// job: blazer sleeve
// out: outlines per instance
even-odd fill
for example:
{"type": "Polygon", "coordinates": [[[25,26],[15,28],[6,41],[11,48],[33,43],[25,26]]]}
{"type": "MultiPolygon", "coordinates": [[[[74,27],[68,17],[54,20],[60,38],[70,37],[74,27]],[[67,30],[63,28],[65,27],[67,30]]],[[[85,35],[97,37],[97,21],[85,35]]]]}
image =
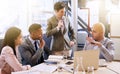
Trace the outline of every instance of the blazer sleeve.
{"type": "Polygon", "coordinates": [[[2,55],[0,55],[0,70],[4,65],[5,61],[4,60],[4,56],[2,55]]]}
{"type": "Polygon", "coordinates": [[[27,67],[29,66],[22,66],[22,64],[20,64],[13,52],[12,48],[8,46],[7,46],[2,49],[2,53],[1,54],[5,56],[5,62],[6,62],[15,70],[13,71],[18,71],[27,70],[27,67]]]}
{"type": "Polygon", "coordinates": [[[25,60],[21,63],[25,64],[26,64],[26,63],[31,65],[32,66],[36,65],[37,64],[39,59],[41,58],[43,51],[44,50],[40,48],[35,52],[33,48],[29,48],[31,47],[26,45],[23,45],[19,46],[20,55],[21,53],[22,55],[21,56],[23,57],[21,58],[25,60]]]}
{"type": "Polygon", "coordinates": [[[49,37],[57,33],[58,32],[60,31],[56,28],[58,27],[53,26],[55,27],[52,26],[56,24],[54,23],[55,24],[51,23],[54,21],[50,19],[49,19],[47,23],[47,32],[46,33],[47,37],[49,37]]]}

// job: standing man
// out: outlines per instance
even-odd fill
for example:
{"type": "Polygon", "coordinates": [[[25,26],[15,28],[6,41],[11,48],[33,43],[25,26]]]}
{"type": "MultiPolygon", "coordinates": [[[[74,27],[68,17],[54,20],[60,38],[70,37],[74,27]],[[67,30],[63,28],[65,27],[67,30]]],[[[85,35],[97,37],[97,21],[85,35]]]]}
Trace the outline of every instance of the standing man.
{"type": "Polygon", "coordinates": [[[55,15],[54,15],[48,20],[47,27],[47,34],[46,32],[47,36],[47,37],[52,36],[52,41],[51,48],[52,54],[61,55],[63,55],[63,50],[67,49],[67,50],[71,49],[71,48],[75,43],[76,41],[74,35],[74,31],[72,25],[71,25],[69,20],[68,18],[64,16],[65,12],[65,4],[62,2],[58,2],[54,4],[54,7],[55,15]]]}
{"type": "Polygon", "coordinates": [[[99,49],[100,51],[100,57],[99,55],[100,59],[106,59],[108,61],[112,61],[113,60],[114,52],[114,42],[113,44],[112,40],[109,39],[104,36],[105,32],[105,28],[103,24],[101,23],[97,23],[93,25],[92,30],[92,37],[87,37],[87,40],[84,47],[84,50],[95,49],[99,49]]]}
{"type": "Polygon", "coordinates": [[[23,65],[31,64],[29,65],[34,66],[43,62],[44,61],[43,56],[43,50],[45,43],[43,39],[42,38],[42,32],[41,25],[39,24],[32,24],[29,28],[29,32],[30,36],[29,34],[25,39],[23,43],[19,48],[19,49],[21,56],[22,59],[21,60],[23,65]]]}

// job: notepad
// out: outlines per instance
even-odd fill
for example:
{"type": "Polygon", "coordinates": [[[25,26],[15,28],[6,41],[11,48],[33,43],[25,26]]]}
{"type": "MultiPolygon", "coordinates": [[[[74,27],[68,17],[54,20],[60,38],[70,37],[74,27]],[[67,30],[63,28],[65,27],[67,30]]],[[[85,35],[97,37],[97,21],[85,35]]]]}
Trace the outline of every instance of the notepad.
{"type": "Polygon", "coordinates": [[[50,55],[48,59],[63,59],[63,56],[57,55],[50,55]]]}
{"type": "Polygon", "coordinates": [[[51,62],[55,62],[59,63],[63,58],[63,56],[57,55],[50,55],[48,59],[44,61],[51,62]]]}

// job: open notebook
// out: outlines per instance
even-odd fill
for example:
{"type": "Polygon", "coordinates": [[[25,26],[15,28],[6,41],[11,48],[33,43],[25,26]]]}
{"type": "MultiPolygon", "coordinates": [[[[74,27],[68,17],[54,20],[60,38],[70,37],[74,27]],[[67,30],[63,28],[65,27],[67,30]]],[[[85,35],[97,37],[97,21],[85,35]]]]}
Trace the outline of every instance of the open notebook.
{"type": "Polygon", "coordinates": [[[95,68],[93,69],[98,69],[99,65],[99,50],[85,50],[81,51],[75,51],[74,54],[74,68],[75,68],[77,64],[76,65],[77,59],[78,57],[82,57],[84,59],[82,60],[84,69],[87,70],[87,67],[92,66],[95,68]]]}
{"type": "Polygon", "coordinates": [[[52,74],[57,68],[57,66],[53,65],[48,65],[43,63],[38,65],[37,65],[33,67],[29,70],[24,71],[12,72],[12,74],[52,74]]]}
{"type": "Polygon", "coordinates": [[[63,58],[63,56],[57,55],[50,55],[48,59],[43,61],[46,61],[43,63],[50,64],[58,64],[63,58]]]}

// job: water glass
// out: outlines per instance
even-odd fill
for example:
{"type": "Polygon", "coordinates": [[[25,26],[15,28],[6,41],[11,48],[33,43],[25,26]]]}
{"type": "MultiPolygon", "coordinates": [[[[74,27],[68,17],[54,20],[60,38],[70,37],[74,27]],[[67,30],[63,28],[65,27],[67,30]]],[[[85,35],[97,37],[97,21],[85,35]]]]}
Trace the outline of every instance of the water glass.
{"type": "Polygon", "coordinates": [[[94,74],[94,67],[92,66],[88,66],[87,69],[87,74],[94,74]]]}

